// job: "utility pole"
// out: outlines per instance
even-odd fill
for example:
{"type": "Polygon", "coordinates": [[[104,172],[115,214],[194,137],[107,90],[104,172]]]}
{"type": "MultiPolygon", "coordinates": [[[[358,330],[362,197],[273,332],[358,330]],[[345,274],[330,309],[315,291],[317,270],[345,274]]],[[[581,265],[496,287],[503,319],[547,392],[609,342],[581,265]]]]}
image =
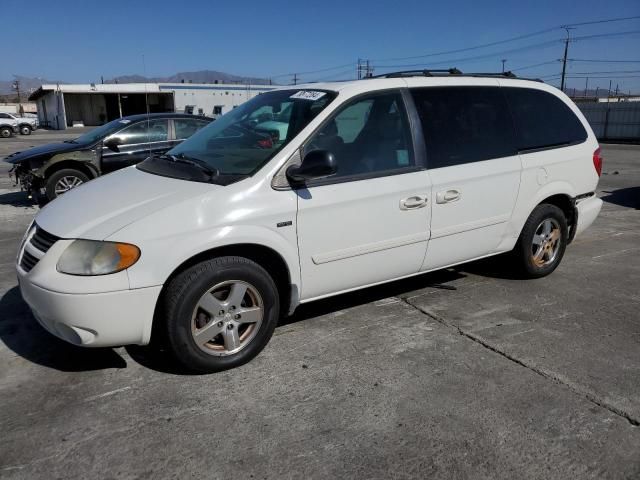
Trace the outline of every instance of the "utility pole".
{"type": "Polygon", "coordinates": [[[502,64],[502,73],[506,72],[505,71],[505,64],[507,60],[508,59],[503,59],[501,60],[502,64]]]}
{"type": "Polygon", "coordinates": [[[616,98],[618,96],[619,86],[620,85],[616,84],[615,94],[616,98]]]}
{"type": "Polygon", "coordinates": [[[19,80],[15,80],[13,84],[13,88],[16,90],[18,99],[18,103],[20,104],[21,102],[20,83],[20,81],[19,80]]]}
{"type": "Polygon", "coordinates": [[[294,73],[293,76],[293,84],[296,85],[297,85],[298,80],[298,76],[297,73],[294,73]]]}
{"type": "Polygon", "coordinates": [[[584,95],[585,99],[587,97],[588,83],[589,78],[587,76],[586,78],[585,85],[585,90],[584,95]]]}
{"type": "Polygon", "coordinates": [[[566,66],[567,60],[568,51],[568,47],[570,39],[570,27],[564,27],[567,33],[567,37],[565,40],[565,44],[563,60],[563,65],[561,79],[561,88],[560,86],[561,91],[564,91],[565,85],[566,66]]]}

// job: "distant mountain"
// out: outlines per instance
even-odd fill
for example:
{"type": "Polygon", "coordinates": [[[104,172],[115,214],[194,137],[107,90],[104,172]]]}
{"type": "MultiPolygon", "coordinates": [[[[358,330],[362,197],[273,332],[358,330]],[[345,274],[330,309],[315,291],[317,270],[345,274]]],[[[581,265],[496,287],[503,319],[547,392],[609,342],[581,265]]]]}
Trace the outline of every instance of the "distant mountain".
{"type": "Polygon", "coordinates": [[[217,83],[239,83],[268,84],[269,80],[265,78],[248,77],[209,70],[201,70],[203,71],[185,72],[181,72],[170,76],[160,77],[146,77],[139,75],[125,75],[112,78],[114,79],[105,80],[105,83],[140,83],[144,82],[161,83],[217,83]]]}
{"type": "Polygon", "coordinates": [[[16,91],[13,87],[15,80],[19,81],[21,94],[21,97],[26,100],[27,96],[34,90],[46,83],[50,84],[61,83],[66,83],[37,77],[29,77],[17,75],[16,74],[12,80],[0,80],[0,95],[11,95],[16,93],[16,91]]]}
{"type": "MultiPolygon", "coordinates": [[[[181,72],[174,75],[163,77],[147,77],[139,75],[128,75],[118,76],[105,81],[105,83],[142,83],[146,82],[179,83],[217,83],[235,83],[268,84],[269,80],[265,78],[260,78],[248,77],[209,70],[203,70],[192,72],[181,72]]],[[[43,84],[70,83],[46,79],[38,77],[29,77],[18,75],[14,75],[12,80],[0,80],[0,95],[12,95],[17,92],[13,87],[14,82],[18,80],[20,85],[21,96],[25,101],[29,94],[43,84]]]]}

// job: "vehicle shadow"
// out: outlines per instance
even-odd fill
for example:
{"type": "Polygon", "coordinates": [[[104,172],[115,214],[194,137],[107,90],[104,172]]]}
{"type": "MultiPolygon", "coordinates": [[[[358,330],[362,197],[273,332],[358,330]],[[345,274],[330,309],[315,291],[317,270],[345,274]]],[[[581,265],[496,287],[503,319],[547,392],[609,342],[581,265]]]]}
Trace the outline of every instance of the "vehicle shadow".
{"type": "Polygon", "coordinates": [[[600,197],[603,201],[625,207],[640,210],[640,187],[630,187],[609,191],[603,191],[608,195],[600,197]]]}
{"type": "Polygon", "coordinates": [[[338,311],[370,303],[394,296],[400,296],[413,291],[429,288],[445,289],[455,291],[455,287],[447,284],[466,277],[465,274],[453,269],[447,269],[417,276],[347,293],[301,305],[292,316],[281,319],[278,327],[306,320],[338,311]]]}
{"type": "Polygon", "coordinates": [[[22,191],[15,191],[17,192],[12,192],[0,194],[0,205],[8,205],[18,207],[33,207],[42,206],[40,200],[33,199],[29,199],[27,194],[22,191]]]}
{"type": "MultiPolygon", "coordinates": [[[[293,316],[280,318],[278,328],[290,324],[308,320],[340,310],[346,309],[373,302],[386,298],[429,287],[455,289],[445,284],[467,276],[453,270],[444,270],[437,272],[431,273],[360,290],[313,302],[309,304],[301,305],[296,311],[293,316]]],[[[124,348],[132,359],[145,367],[159,372],[177,375],[198,375],[199,373],[182,368],[162,345],[162,341],[150,346],[128,346],[124,348]]]]}
{"type": "Polygon", "coordinates": [[[12,351],[21,357],[34,363],[64,372],[74,372],[89,371],[113,368],[125,368],[128,364],[114,349],[104,348],[91,349],[74,346],[55,337],[42,328],[35,319],[23,299],[17,286],[4,294],[0,300],[0,340],[12,351]]]}
{"type": "MultiPolygon", "coordinates": [[[[18,287],[13,287],[0,300],[0,309],[3,313],[0,323],[0,339],[14,352],[29,361],[61,371],[74,372],[114,368],[126,368],[127,361],[114,350],[109,348],[92,349],[73,346],[51,335],[38,324],[21,296],[18,287]]],[[[508,261],[501,257],[494,257],[453,268],[442,270],[359,290],[301,305],[292,316],[281,318],[278,327],[308,320],[335,312],[378,301],[392,296],[402,296],[408,293],[429,288],[451,290],[451,294],[455,295],[456,287],[450,283],[465,278],[470,273],[488,277],[513,279],[517,277],[510,273],[508,261]]],[[[126,346],[125,350],[131,359],[142,366],[158,372],[176,375],[198,375],[199,373],[188,370],[178,364],[160,341],[151,346],[126,346]]]]}

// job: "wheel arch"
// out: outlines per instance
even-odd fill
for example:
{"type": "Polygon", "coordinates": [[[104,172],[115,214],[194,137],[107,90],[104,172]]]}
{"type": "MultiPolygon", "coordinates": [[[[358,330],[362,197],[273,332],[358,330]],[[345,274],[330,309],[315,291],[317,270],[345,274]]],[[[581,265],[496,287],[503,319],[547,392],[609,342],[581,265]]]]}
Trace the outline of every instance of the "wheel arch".
{"type": "Polygon", "coordinates": [[[45,181],[53,174],[56,172],[66,168],[73,169],[80,171],[87,175],[91,179],[96,178],[99,174],[90,163],[77,160],[67,159],[63,159],[50,164],[45,168],[42,175],[45,181]]]}
{"type": "MultiPolygon", "coordinates": [[[[239,243],[214,247],[200,252],[186,259],[175,268],[166,279],[160,295],[164,295],[166,287],[173,278],[185,270],[201,262],[223,256],[237,256],[246,258],[253,261],[262,267],[272,276],[278,290],[281,313],[288,314],[297,303],[298,290],[292,281],[291,272],[284,257],[276,250],[266,245],[254,243],[239,243]]],[[[157,323],[154,318],[154,325],[157,323]]],[[[158,305],[162,302],[158,301],[158,305]]]]}

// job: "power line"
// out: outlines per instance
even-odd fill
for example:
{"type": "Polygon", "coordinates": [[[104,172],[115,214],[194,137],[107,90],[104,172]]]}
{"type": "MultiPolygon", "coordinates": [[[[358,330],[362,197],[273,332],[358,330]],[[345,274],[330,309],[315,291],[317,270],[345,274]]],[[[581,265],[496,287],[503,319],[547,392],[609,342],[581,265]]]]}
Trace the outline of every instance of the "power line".
{"type": "Polygon", "coordinates": [[[568,27],[575,27],[587,25],[606,23],[636,19],[640,19],[640,16],[631,16],[629,17],[621,17],[609,19],[590,21],[585,22],[568,24],[561,26],[561,28],[568,27]]]}
{"type": "Polygon", "coordinates": [[[382,62],[387,61],[398,61],[437,56],[468,51],[485,48],[512,42],[540,35],[569,27],[574,27],[599,23],[606,23],[637,19],[640,18],[640,16],[630,16],[586,22],[560,25],[521,35],[502,40],[497,41],[465,48],[444,51],[404,57],[397,57],[378,59],[374,59],[371,61],[378,61],[382,62]]]}
{"type": "Polygon", "coordinates": [[[531,65],[527,65],[527,66],[510,69],[512,72],[524,70],[550,64],[555,64],[559,62],[559,60],[555,59],[557,60],[553,60],[539,63],[531,65]]]}
{"type": "Polygon", "coordinates": [[[640,60],[614,60],[592,59],[569,59],[569,61],[574,62],[595,63],[640,63],[640,60]]]}
{"type": "MultiPolygon", "coordinates": [[[[342,68],[343,69],[347,67],[352,67],[356,65],[355,61],[350,63],[339,65],[338,66],[330,67],[314,70],[309,71],[297,72],[297,75],[305,75],[309,74],[320,73],[328,71],[337,70],[342,68]]],[[[270,78],[278,78],[282,77],[291,76],[296,72],[289,72],[291,73],[286,73],[275,75],[270,76],[270,78]]]]}
{"type": "MultiPolygon", "coordinates": [[[[556,40],[547,41],[506,50],[484,54],[472,57],[467,57],[448,60],[440,60],[436,62],[430,62],[429,65],[455,64],[460,63],[491,58],[501,55],[519,52],[528,50],[542,48],[556,45],[563,40],[559,39],[554,39],[556,40]]],[[[378,65],[376,65],[376,68],[391,68],[418,67],[428,65],[423,62],[422,63],[410,64],[378,65]]]]}
{"type": "Polygon", "coordinates": [[[605,38],[622,36],[640,33],[640,30],[632,30],[634,31],[619,32],[600,34],[588,35],[577,37],[570,38],[572,42],[590,39],[597,38],[605,38]]]}

